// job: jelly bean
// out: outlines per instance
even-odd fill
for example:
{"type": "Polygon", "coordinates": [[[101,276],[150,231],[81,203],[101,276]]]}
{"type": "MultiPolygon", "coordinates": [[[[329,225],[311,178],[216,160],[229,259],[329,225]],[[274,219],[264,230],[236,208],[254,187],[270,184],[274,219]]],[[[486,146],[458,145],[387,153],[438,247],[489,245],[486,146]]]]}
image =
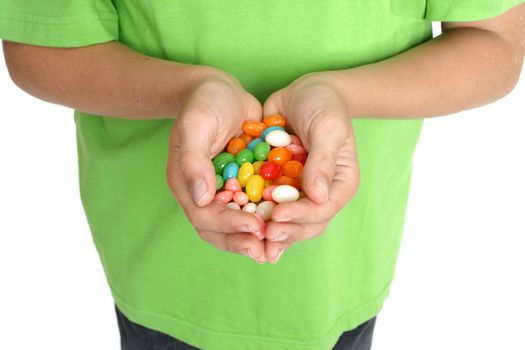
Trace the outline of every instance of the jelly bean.
{"type": "Polygon", "coordinates": [[[263,201],[257,205],[256,213],[264,220],[266,220],[270,219],[274,208],[276,204],[272,201],[263,201]]]}
{"type": "Polygon", "coordinates": [[[276,185],[290,185],[298,189],[298,190],[301,189],[300,183],[298,179],[296,178],[292,178],[288,176],[283,175],[274,180],[273,179],[273,184],[276,185]]]}
{"type": "Polygon", "coordinates": [[[247,144],[248,144],[253,140],[253,136],[250,135],[246,133],[242,133],[239,137],[240,138],[247,144]]]}
{"type": "Polygon", "coordinates": [[[292,156],[292,159],[298,161],[303,164],[305,164],[307,158],[307,154],[305,153],[299,153],[301,154],[296,154],[292,156]]]}
{"type": "Polygon", "coordinates": [[[299,137],[295,135],[290,135],[291,141],[292,144],[300,146],[304,146],[303,145],[299,137]]]}
{"type": "Polygon", "coordinates": [[[279,130],[284,131],[284,128],[280,126],[271,126],[273,127],[269,127],[263,131],[261,135],[261,139],[265,140],[267,135],[271,132],[275,130],[279,130]]]}
{"type": "Polygon", "coordinates": [[[233,196],[233,192],[229,191],[222,191],[218,193],[215,196],[214,200],[217,202],[224,204],[226,204],[232,200],[233,196]]]}
{"type": "Polygon", "coordinates": [[[274,188],[278,186],[275,185],[271,185],[269,186],[264,188],[263,193],[263,199],[269,201],[273,200],[271,195],[274,188]]]}
{"type": "Polygon", "coordinates": [[[239,205],[242,206],[248,203],[249,202],[249,198],[247,194],[243,192],[235,192],[233,195],[233,201],[239,205]]]}
{"type": "Polygon", "coordinates": [[[251,213],[256,213],[257,204],[252,202],[249,202],[243,206],[242,211],[248,212],[251,213]]]}
{"type": "Polygon", "coordinates": [[[239,181],[235,178],[229,178],[226,182],[225,186],[225,190],[233,192],[240,192],[242,189],[239,181]]]}
{"type": "Polygon", "coordinates": [[[226,165],[230,163],[235,162],[235,158],[232,154],[225,152],[218,154],[215,158],[214,158],[212,162],[215,169],[216,174],[222,174],[224,169],[226,165]]]}
{"type": "Polygon", "coordinates": [[[254,174],[254,166],[250,163],[246,162],[241,165],[237,177],[241,186],[242,187],[246,187],[246,184],[250,177],[251,178],[254,174]]]}
{"type": "Polygon", "coordinates": [[[260,138],[256,138],[254,139],[248,144],[247,148],[251,150],[252,151],[253,151],[256,145],[264,141],[260,138]]]}
{"type": "Polygon", "coordinates": [[[264,188],[265,188],[272,185],[272,180],[264,180],[264,188]]]}
{"type": "Polygon", "coordinates": [[[265,138],[265,142],[266,142],[272,146],[277,147],[283,147],[287,146],[291,144],[291,140],[290,136],[286,131],[280,130],[273,130],[267,134],[265,138]]]}
{"type": "Polygon", "coordinates": [[[292,154],[288,149],[280,147],[276,147],[270,151],[267,158],[268,160],[277,164],[280,166],[284,165],[288,161],[292,160],[292,154]]]}
{"type": "Polygon", "coordinates": [[[264,186],[264,179],[259,175],[254,175],[248,179],[246,186],[246,192],[249,197],[250,201],[254,202],[258,202],[262,197],[262,194],[264,186]]]}
{"type": "Polygon", "coordinates": [[[269,144],[265,142],[260,142],[262,143],[257,144],[254,149],[254,156],[256,160],[266,160],[270,151],[270,146],[269,144]]]}
{"type": "Polygon", "coordinates": [[[281,170],[279,165],[275,163],[268,161],[267,160],[260,168],[260,175],[265,179],[267,179],[272,180],[277,178],[280,174],[281,170]]]}
{"type": "Polygon", "coordinates": [[[263,123],[267,126],[269,127],[274,126],[279,126],[283,127],[286,125],[286,121],[284,116],[276,114],[272,115],[269,115],[263,118],[263,123]]]}
{"type": "Polygon", "coordinates": [[[255,174],[260,174],[260,168],[265,162],[261,160],[262,161],[257,161],[253,163],[254,171],[255,174]]]}
{"type": "Polygon", "coordinates": [[[295,178],[299,177],[302,173],[304,168],[302,163],[298,161],[294,160],[292,160],[287,162],[282,166],[282,170],[283,174],[290,177],[295,178]]]}
{"type": "Polygon", "coordinates": [[[224,184],[224,180],[221,175],[217,174],[216,175],[216,191],[222,188],[224,184]]]}
{"type": "Polygon", "coordinates": [[[291,151],[292,155],[301,154],[306,154],[306,151],[303,146],[298,145],[294,144],[289,144],[291,145],[286,146],[287,149],[291,151]]]}
{"type": "Polygon", "coordinates": [[[227,150],[228,152],[234,155],[235,155],[241,150],[245,148],[246,148],[246,144],[244,140],[240,138],[234,138],[228,143],[227,150]]]}
{"type": "Polygon", "coordinates": [[[254,156],[252,151],[248,149],[244,149],[240,151],[239,151],[236,156],[236,161],[239,166],[240,166],[245,162],[247,162],[252,163],[254,159],[254,156]]]}
{"type": "Polygon", "coordinates": [[[272,192],[272,197],[275,202],[280,203],[292,202],[298,200],[299,196],[299,192],[295,187],[288,185],[280,185],[275,188],[272,192]]]}
{"type": "Polygon", "coordinates": [[[264,130],[266,129],[266,125],[264,123],[256,121],[250,121],[252,120],[244,122],[244,123],[242,127],[243,131],[252,136],[259,137],[264,130]]]}
{"type": "Polygon", "coordinates": [[[241,209],[240,205],[234,202],[229,202],[228,204],[227,202],[227,207],[231,208],[229,209],[239,210],[241,209]]]}
{"type": "Polygon", "coordinates": [[[223,175],[223,179],[227,181],[228,179],[232,178],[236,178],[238,174],[239,170],[239,166],[237,163],[233,162],[234,163],[230,163],[224,168],[223,175]]]}

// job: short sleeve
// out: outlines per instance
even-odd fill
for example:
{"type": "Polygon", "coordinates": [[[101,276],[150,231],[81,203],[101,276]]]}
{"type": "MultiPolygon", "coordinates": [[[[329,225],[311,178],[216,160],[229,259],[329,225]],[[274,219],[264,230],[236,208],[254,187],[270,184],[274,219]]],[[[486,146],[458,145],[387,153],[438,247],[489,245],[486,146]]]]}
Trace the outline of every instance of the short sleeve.
{"type": "Polygon", "coordinates": [[[118,17],[117,12],[111,0],[0,0],[0,39],[29,44],[53,47],[77,47],[110,41],[118,39],[118,17]]]}
{"type": "Polygon", "coordinates": [[[525,2],[525,0],[392,0],[391,3],[393,14],[408,18],[419,19],[430,21],[453,22],[482,20],[498,16],[515,6],[521,3],[525,2]]]}

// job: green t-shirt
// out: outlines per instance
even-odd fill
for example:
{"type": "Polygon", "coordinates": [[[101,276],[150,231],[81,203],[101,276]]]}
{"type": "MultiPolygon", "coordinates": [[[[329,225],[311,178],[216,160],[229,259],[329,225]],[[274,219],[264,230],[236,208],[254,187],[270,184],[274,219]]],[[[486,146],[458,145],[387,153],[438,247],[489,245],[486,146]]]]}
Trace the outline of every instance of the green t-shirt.
{"type": "MultiPolygon", "coordinates": [[[[219,250],[200,239],[168,189],[165,176],[169,134],[173,120],[134,121],[76,112],[81,198],[115,303],[131,320],[171,335],[197,347],[205,349],[248,350],[252,349],[299,350],[331,349],[342,332],[349,330],[377,314],[389,292],[401,239],[411,174],[413,154],[423,120],[352,119],[362,174],[358,194],[336,215],[322,236],[291,246],[276,265],[260,265],[246,257],[219,250]]],[[[522,0],[453,0],[299,1],[111,0],[0,0],[0,38],[31,44],[59,47],[76,47],[116,40],[150,56],[181,62],[214,66],[231,73],[262,102],[272,93],[307,72],[348,68],[381,60],[397,54],[431,38],[431,20],[443,21],[476,20],[498,15],[522,0]]]]}

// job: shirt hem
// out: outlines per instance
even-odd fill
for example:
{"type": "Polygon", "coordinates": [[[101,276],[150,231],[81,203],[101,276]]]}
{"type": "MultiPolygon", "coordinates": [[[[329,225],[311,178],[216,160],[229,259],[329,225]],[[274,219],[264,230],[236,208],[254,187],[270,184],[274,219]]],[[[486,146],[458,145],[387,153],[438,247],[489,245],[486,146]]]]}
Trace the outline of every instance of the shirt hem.
{"type": "Polygon", "coordinates": [[[206,329],[183,320],[166,315],[139,309],[126,302],[123,297],[110,286],[111,292],[117,306],[128,319],[143,326],[169,335],[200,349],[211,350],[309,350],[332,349],[340,336],[343,332],[353,329],[377,315],[382,308],[384,300],[388,297],[391,281],[385,287],[382,292],[368,302],[353,310],[342,315],[335,323],[327,334],[315,340],[308,342],[264,336],[228,333],[217,330],[206,329]]]}

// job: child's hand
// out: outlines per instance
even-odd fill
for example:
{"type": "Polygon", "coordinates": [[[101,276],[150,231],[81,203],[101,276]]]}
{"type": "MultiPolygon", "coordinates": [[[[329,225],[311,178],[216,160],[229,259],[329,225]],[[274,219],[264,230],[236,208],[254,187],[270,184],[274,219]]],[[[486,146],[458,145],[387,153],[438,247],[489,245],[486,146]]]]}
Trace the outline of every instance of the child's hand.
{"type": "Polygon", "coordinates": [[[213,201],[215,193],[215,172],[210,159],[218,154],[232,137],[239,131],[246,118],[261,120],[262,108],[257,99],[245,91],[239,82],[225,73],[220,73],[216,76],[208,77],[202,80],[188,92],[172,129],[167,170],[167,181],[172,192],[202,239],[222,250],[248,255],[248,252],[264,261],[264,244],[262,240],[264,232],[264,222],[257,219],[256,215],[237,210],[230,209],[213,201]],[[258,240],[253,233],[257,233],[258,240]]]}
{"type": "Polygon", "coordinates": [[[264,105],[264,115],[281,114],[287,117],[287,124],[302,141],[309,154],[305,166],[303,176],[303,187],[308,197],[295,202],[279,204],[274,209],[271,220],[266,229],[266,255],[271,263],[273,257],[282,249],[286,249],[293,243],[319,236],[334,216],[355,194],[359,186],[360,176],[355,141],[348,108],[327,76],[320,73],[306,75],[298,79],[287,87],[276,92],[268,98],[264,105]]]}

